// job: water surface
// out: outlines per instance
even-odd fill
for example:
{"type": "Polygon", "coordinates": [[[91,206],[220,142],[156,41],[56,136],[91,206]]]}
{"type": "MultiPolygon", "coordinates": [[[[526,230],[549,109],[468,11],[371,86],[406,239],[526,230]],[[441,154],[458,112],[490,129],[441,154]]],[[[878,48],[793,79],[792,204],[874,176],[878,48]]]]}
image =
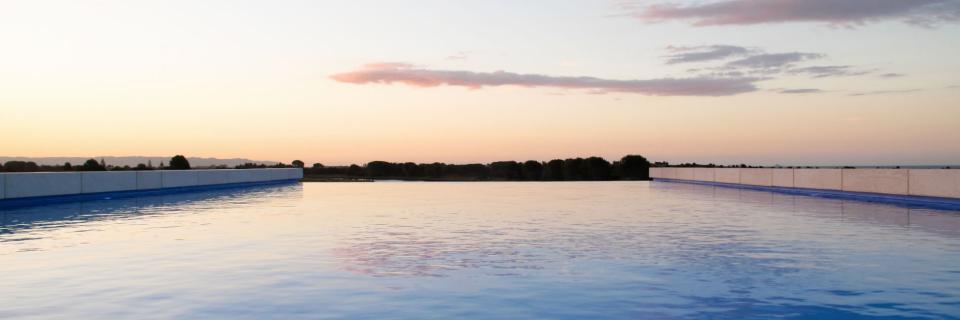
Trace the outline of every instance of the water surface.
{"type": "Polygon", "coordinates": [[[487,183],[376,183],[310,183],[88,202],[0,211],[0,318],[333,318],[501,318],[722,319],[956,319],[960,318],[960,213],[695,185],[653,182],[487,183]]]}

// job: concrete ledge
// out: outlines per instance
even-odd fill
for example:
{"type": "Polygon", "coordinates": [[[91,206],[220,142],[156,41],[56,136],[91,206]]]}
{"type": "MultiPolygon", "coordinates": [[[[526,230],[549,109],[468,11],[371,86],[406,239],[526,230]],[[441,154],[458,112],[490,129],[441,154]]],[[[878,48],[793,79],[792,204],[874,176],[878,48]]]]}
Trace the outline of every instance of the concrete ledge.
{"type": "Polygon", "coordinates": [[[960,198],[960,170],[950,169],[930,169],[926,170],[912,169],[909,172],[909,194],[923,196],[950,197],[960,198]]]}
{"type": "MultiPolygon", "coordinates": [[[[211,185],[231,183],[228,178],[229,172],[225,171],[213,170],[206,171],[200,171],[196,172],[196,185],[211,185]]],[[[273,180],[280,180],[278,179],[270,179],[273,180]]]]}
{"type": "Polygon", "coordinates": [[[675,173],[676,179],[693,180],[694,178],[694,168],[675,168],[675,173]]]}
{"type": "Polygon", "coordinates": [[[661,168],[660,171],[661,171],[660,174],[661,176],[666,178],[672,176],[673,168],[661,168]]]}
{"type": "Polygon", "coordinates": [[[199,184],[197,178],[197,172],[192,170],[172,171],[174,170],[165,170],[161,171],[163,188],[190,186],[194,186],[199,184]]]}
{"type": "Polygon", "coordinates": [[[231,182],[238,183],[247,182],[251,182],[256,180],[256,178],[253,172],[238,171],[231,173],[231,179],[230,177],[231,182]]]}
{"type": "Polygon", "coordinates": [[[750,168],[695,168],[693,179],[680,178],[674,171],[682,168],[651,168],[651,178],[658,180],[664,179],[720,183],[724,184],[762,186],[827,191],[842,191],[872,194],[914,196],[942,198],[960,198],[960,169],[794,169],[750,168]],[[713,179],[708,175],[709,170],[713,170],[713,179]]]}
{"type": "Polygon", "coordinates": [[[162,171],[137,171],[137,190],[141,190],[158,189],[163,187],[162,178],[162,171]]]}
{"type": "Polygon", "coordinates": [[[80,193],[93,193],[132,190],[137,190],[137,172],[81,172],[82,189],[80,193]]]}
{"type": "Polygon", "coordinates": [[[865,193],[836,190],[827,190],[796,188],[774,187],[699,181],[665,179],[660,179],[654,180],[666,182],[715,186],[733,189],[743,189],[773,192],[796,195],[826,198],[852,200],[901,205],[943,210],[960,210],[960,199],[956,198],[926,197],[921,196],[899,195],[891,195],[871,193],[865,193]]]}
{"type": "Polygon", "coordinates": [[[663,168],[658,167],[654,167],[649,169],[649,176],[652,177],[662,177],[663,175],[663,168]]]}
{"type": "Polygon", "coordinates": [[[269,185],[290,184],[297,183],[299,179],[296,180],[287,180],[239,183],[212,185],[202,185],[182,187],[141,190],[120,191],[114,192],[93,193],[35,197],[7,199],[0,201],[0,209],[14,208],[45,205],[81,201],[90,201],[118,199],[136,197],[174,194],[248,187],[252,186],[269,185]]]}
{"type": "Polygon", "coordinates": [[[772,169],[772,186],[781,187],[795,187],[794,182],[794,169],[772,169]]]}
{"type": "Polygon", "coordinates": [[[701,181],[715,181],[715,168],[694,168],[694,180],[701,181]]]}
{"type": "Polygon", "coordinates": [[[907,195],[909,192],[909,175],[907,170],[887,169],[856,169],[852,170],[842,170],[842,190],[847,191],[907,195]]]}
{"type": "MultiPolygon", "coordinates": [[[[28,173],[0,173],[0,207],[14,200],[48,197],[55,197],[63,199],[75,198],[79,195],[159,190],[205,186],[215,186],[284,181],[293,181],[301,179],[304,173],[300,168],[272,168],[270,169],[251,169],[197,170],[129,171],[93,172],[50,172],[28,173]]],[[[31,201],[16,201],[20,203],[31,201]]]]}
{"type": "Polygon", "coordinates": [[[842,190],[842,173],[841,169],[794,169],[794,187],[799,188],[831,190],[842,190]]]}
{"type": "Polygon", "coordinates": [[[82,175],[79,173],[47,173],[10,173],[4,174],[6,177],[5,198],[18,198],[57,195],[78,194],[82,193],[82,175]]]}
{"type": "Polygon", "coordinates": [[[715,182],[736,184],[740,183],[740,168],[715,168],[715,182]]]}
{"type": "Polygon", "coordinates": [[[298,179],[298,180],[303,178],[303,171],[302,169],[297,171],[291,170],[286,170],[287,176],[285,176],[289,179],[298,179]]]}
{"type": "Polygon", "coordinates": [[[773,186],[773,169],[753,168],[747,169],[740,169],[740,183],[742,184],[764,186],[773,186]]]}

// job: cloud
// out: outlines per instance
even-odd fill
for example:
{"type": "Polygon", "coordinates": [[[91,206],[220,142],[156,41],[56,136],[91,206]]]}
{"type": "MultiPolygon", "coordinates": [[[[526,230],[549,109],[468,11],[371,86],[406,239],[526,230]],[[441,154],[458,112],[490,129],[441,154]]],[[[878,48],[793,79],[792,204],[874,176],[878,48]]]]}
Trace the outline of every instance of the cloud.
{"type": "Polygon", "coordinates": [[[879,77],[884,78],[897,78],[906,76],[905,74],[897,73],[886,73],[879,75],[879,77]]]}
{"type": "Polygon", "coordinates": [[[901,21],[916,25],[931,26],[960,20],[960,0],[722,0],[707,2],[696,2],[684,5],[673,2],[661,2],[654,4],[638,4],[634,2],[622,5],[633,16],[644,21],[657,22],[676,20],[691,22],[695,26],[740,25],[797,22],[812,22],[851,26],[874,22],[892,20],[901,21]]]}
{"type": "MultiPolygon", "coordinates": [[[[815,78],[821,78],[843,76],[859,76],[873,73],[878,70],[867,70],[847,65],[836,65],[802,66],[806,62],[827,58],[826,54],[800,52],[768,53],[761,49],[727,45],[708,45],[704,46],[684,47],[668,46],[667,50],[672,53],[667,56],[666,64],[676,64],[694,62],[718,62],[713,65],[687,69],[688,73],[714,77],[760,77],[767,78],[778,74],[795,75],[803,75],[815,78]]],[[[881,76],[886,77],[900,76],[899,74],[889,73],[881,76]]]]}
{"type": "Polygon", "coordinates": [[[820,89],[810,88],[802,88],[798,89],[782,89],[775,91],[782,94],[801,94],[820,93],[824,92],[824,91],[820,89]]]}
{"type": "Polygon", "coordinates": [[[452,70],[435,70],[420,68],[404,63],[377,63],[367,65],[357,70],[333,75],[332,79],[339,82],[355,84],[388,84],[397,83],[426,88],[444,85],[465,87],[473,89],[502,86],[541,87],[568,89],[582,89],[592,93],[611,93],[615,92],[662,96],[726,96],[757,91],[754,78],[721,78],[713,77],[667,78],[640,80],[617,80],[588,77],[562,77],[533,74],[521,74],[503,71],[489,72],[479,72],[452,70]]]}
{"type": "Polygon", "coordinates": [[[728,45],[711,45],[707,46],[681,47],[675,47],[671,46],[666,48],[674,54],[668,55],[667,64],[672,64],[698,62],[717,60],[741,56],[746,56],[754,51],[744,47],[728,45]]]}
{"type": "Polygon", "coordinates": [[[668,46],[667,50],[671,52],[667,57],[666,64],[673,64],[714,61],[736,58],[740,59],[728,62],[724,69],[750,68],[755,69],[768,69],[785,67],[797,62],[824,58],[826,55],[815,53],[792,52],[784,53],[767,53],[760,49],[754,49],[731,45],[705,45],[701,46],[684,47],[668,46]]]}
{"type": "Polygon", "coordinates": [[[767,53],[754,55],[727,63],[725,67],[732,68],[772,69],[785,67],[794,63],[808,60],[819,59],[826,56],[822,54],[810,53],[791,52],[789,53],[767,53]]]}
{"type": "Polygon", "coordinates": [[[464,60],[468,59],[470,52],[466,51],[460,51],[453,55],[451,55],[445,58],[447,60],[464,60]]]}
{"type": "Polygon", "coordinates": [[[849,96],[862,96],[877,95],[894,94],[907,93],[923,91],[920,89],[904,89],[902,90],[880,90],[876,91],[856,92],[849,94],[849,96]]]}
{"type": "Polygon", "coordinates": [[[869,70],[859,70],[852,66],[844,65],[838,66],[815,66],[796,68],[790,68],[787,72],[791,74],[806,74],[816,78],[820,78],[840,76],[856,76],[868,74],[874,71],[869,70]]]}

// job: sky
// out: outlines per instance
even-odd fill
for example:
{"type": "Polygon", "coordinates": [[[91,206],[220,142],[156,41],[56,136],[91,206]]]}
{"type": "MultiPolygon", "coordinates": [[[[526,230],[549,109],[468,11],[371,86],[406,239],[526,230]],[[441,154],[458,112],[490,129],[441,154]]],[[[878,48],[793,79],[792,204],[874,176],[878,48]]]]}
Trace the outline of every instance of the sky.
{"type": "Polygon", "coordinates": [[[157,156],[179,154],[199,157],[242,158],[341,165],[375,160],[461,163],[596,156],[612,159],[639,153],[654,161],[773,165],[960,165],[960,0],[660,0],[638,1],[609,0],[225,1],[96,1],[0,0],[0,156],[157,156]]]}

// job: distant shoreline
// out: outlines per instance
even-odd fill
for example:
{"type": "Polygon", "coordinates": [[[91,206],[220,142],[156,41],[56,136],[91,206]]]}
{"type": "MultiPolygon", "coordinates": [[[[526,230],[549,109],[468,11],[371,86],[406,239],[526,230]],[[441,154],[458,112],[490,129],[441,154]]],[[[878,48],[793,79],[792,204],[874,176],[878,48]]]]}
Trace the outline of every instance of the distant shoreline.
{"type": "Polygon", "coordinates": [[[468,177],[450,177],[432,178],[386,177],[370,178],[362,177],[335,175],[320,175],[304,174],[304,177],[299,181],[304,182],[367,182],[390,181],[417,182],[562,182],[585,181],[650,181],[653,179],[637,179],[633,180],[623,179],[597,180],[518,180],[496,179],[479,179],[468,177]]]}
{"type": "Polygon", "coordinates": [[[336,176],[328,176],[308,175],[304,175],[304,177],[299,181],[304,182],[374,182],[373,179],[354,177],[336,176]]]}

